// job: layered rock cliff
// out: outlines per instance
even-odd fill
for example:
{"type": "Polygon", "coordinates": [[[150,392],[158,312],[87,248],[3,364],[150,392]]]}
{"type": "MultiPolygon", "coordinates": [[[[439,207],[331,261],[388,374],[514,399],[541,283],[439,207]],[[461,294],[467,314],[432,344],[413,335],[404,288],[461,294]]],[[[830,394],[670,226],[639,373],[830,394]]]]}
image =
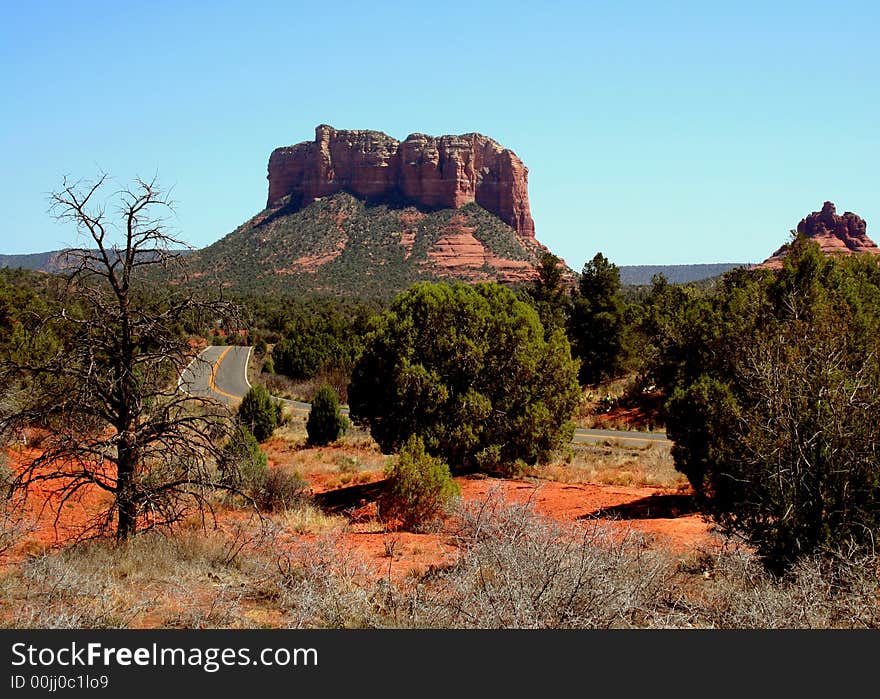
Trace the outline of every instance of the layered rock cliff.
{"type": "MultiPolygon", "coordinates": [[[[851,212],[846,212],[842,215],[838,215],[834,203],[825,201],[821,211],[813,212],[800,221],[797,227],[797,233],[817,243],[824,254],[880,254],[880,249],[866,234],[867,225],[864,219],[851,212]]],[[[781,267],[783,258],[788,254],[789,247],[787,243],[781,247],[770,257],[762,263],[759,267],[781,267]]]]}
{"type": "Polygon", "coordinates": [[[477,133],[434,137],[416,133],[400,142],[380,132],[364,130],[338,130],[326,125],[316,127],[316,140],[273,150],[268,163],[269,193],[267,207],[272,208],[286,204],[292,210],[297,210],[320,198],[344,191],[368,200],[412,204],[432,210],[452,208],[456,209],[473,202],[494,214],[525,238],[534,239],[535,233],[528,198],[528,170],[516,155],[490,138],[477,133]]]}

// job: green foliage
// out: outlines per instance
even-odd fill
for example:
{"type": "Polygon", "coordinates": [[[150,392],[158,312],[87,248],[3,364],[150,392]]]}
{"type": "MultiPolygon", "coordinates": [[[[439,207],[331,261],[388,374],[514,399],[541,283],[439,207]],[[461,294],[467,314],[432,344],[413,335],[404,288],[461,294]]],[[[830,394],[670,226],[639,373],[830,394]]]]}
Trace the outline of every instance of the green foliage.
{"type": "Polygon", "coordinates": [[[592,260],[585,265],[580,279],[577,293],[574,297],[569,324],[569,335],[571,339],[573,355],[581,360],[579,379],[582,384],[596,385],[604,379],[612,378],[618,373],[624,357],[625,305],[620,290],[619,272],[616,266],[608,261],[601,253],[597,253],[592,260]]]}
{"type": "Polygon", "coordinates": [[[284,337],[273,349],[274,366],[276,371],[296,380],[311,379],[322,373],[338,370],[349,376],[361,344],[361,336],[368,321],[364,314],[360,313],[351,319],[334,307],[320,309],[304,308],[289,316],[284,329],[284,337]]]}
{"type": "Polygon", "coordinates": [[[526,290],[533,303],[546,332],[556,328],[564,328],[571,304],[569,296],[563,283],[563,271],[562,262],[558,256],[546,251],[540,255],[537,267],[538,277],[531,287],[526,290]]]}
{"type": "Polygon", "coordinates": [[[510,465],[520,459],[528,464],[544,461],[555,448],[570,441],[574,427],[568,421],[579,399],[575,362],[571,359],[569,345],[561,330],[552,331],[547,338],[534,309],[518,299],[509,289],[493,283],[476,285],[420,283],[398,297],[366,341],[365,349],[354,371],[348,397],[353,419],[366,423],[382,449],[395,452],[412,434],[421,436],[429,453],[442,457],[456,469],[472,469],[489,460],[510,465]]]}
{"type": "Polygon", "coordinates": [[[867,256],[838,260],[825,258],[814,244],[796,240],[781,272],[737,270],[726,275],[715,294],[666,304],[668,326],[660,331],[659,375],[669,388],[667,431],[675,443],[673,453],[677,468],[687,475],[705,508],[722,527],[746,537],[772,569],[785,569],[803,556],[829,550],[872,550],[880,527],[880,479],[877,426],[880,422],[880,264],[867,256]]]}
{"type": "Polygon", "coordinates": [[[222,483],[227,486],[251,491],[265,480],[267,469],[267,454],[262,451],[254,434],[245,425],[239,425],[224,447],[222,455],[219,461],[219,469],[222,483]]]}
{"type": "Polygon", "coordinates": [[[428,255],[429,248],[448,231],[451,225],[466,227],[492,254],[512,260],[536,260],[538,248],[525,240],[503,221],[475,203],[456,209],[425,211],[401,203],[365,202],[343,191],[314,202],[299,210],[295,207],[265,210],[216,243],[187,256],[188,265],[197,275],[191,282],[181,279],[181,283],[201,284],[208,278],[222,279],[231,293],[270,297],[275,296],[300,297],[306,294],[387,301],[416,282],[437,280],[441,271],[428,255]],[[259,256],[254,254],[253,241],[257,236],[261,241],[259,256]],[[326,260],[314,268],[308,260],[326,260]],[[400,239],[411,236],[412,242],[404,245],[400,239]]]}
{"type": "Polygon", "coordinates": [[[274,359],[272,353],[266,356],[261,369],[261,373],[271,374],[275,373],[274,359]]]}
{"type": "Polygon", "coordinates": [[[50,354],[57,349],[59,338],[54,328],[46,327],[43,321],[50,311],[57,310],[59,293],[57,288],[60,279],[27,271],[0,269],[0,359],[13,359],[21,362],[36,360],[50,354]]]}
{"type": "Polygon", "coordinates": [[[413,436],[409,438],[400,451],[399,456],[386,467],[386,486],[380,501],[380,512],[385,518],[398,521],[403,528],[411,529],[427,522],[443,513],[452,499],[461,492],[451,477],[448,465],[443,461],[428,454],[420,437],[413,436]]]}
{"type": "Polygon", "coordinates": [[[240,425],[225,446],[218,465],[221,478],[221,484],[249,497],[251,502],[261,511],[273,511],[290,508],[303,503],[308,485],[298,473],[279,468],[268,469],[267,454],[261,450],[257,439],[246,426],[240,425]]]}
{"type": "Polygon", "coordinates": [[[305,503],[308,484],[298,472],[277,467],[267,470],[261,480],[254,483],[250,494],[258,508],[263,511],[275,511],[295,508],[305,503]]]}
{"type": "Polygon", "coordinates": [[[309,444],[325,445],[340,439],[344,434],[348,426],[348,419],[340,413],[338,397],[335,391],[329,386],[323,385],[318,391],[312,402],[306,426],[309,444]]]}
{"type": "Polygon", "coordinates": [[[255,354],[261,355],[265,355],[267,351],[267,345],[266,341],[262,336],[258,336],[256,340],[253,345],[253,349],[255,354]]]}
{"type": "Polygon", "coordinates": [[[255,384],[244,397],[238,409],[238,416],[239,422],[247,427],[253,434],[259,442],[264,442],[271,436],[279,423],[283,408],[280,402],[273,400],[265,387],[260,384],[255,384]]]}

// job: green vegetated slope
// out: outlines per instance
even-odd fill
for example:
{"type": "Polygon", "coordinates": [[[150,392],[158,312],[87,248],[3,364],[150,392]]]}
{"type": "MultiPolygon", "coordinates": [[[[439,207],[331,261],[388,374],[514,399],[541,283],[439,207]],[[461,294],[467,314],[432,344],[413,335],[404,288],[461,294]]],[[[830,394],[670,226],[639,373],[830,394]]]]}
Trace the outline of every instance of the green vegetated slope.
{"type": "Polygon", "coordinates": [[[543,248],[536,242],[524,239],[500,219],[474,203],[455,210],[423,211],[411,206],[372,205],[344,192],[311,203],[297,212],[284,207],[265,210],[217,242],[190,255],[187,261],[189,284],[218,279],[232,292],[336,295],[387,298],[417,281],[444,279],[515,282],[530,274],[543,248]],[[449,242],[460,236],[473,237],[480,246],[466,246],[473,255],[459,258],[450,254],[449,242]],[[496,264],[498,258],[505,262],[528,262],[526,268],[496,264]]]}

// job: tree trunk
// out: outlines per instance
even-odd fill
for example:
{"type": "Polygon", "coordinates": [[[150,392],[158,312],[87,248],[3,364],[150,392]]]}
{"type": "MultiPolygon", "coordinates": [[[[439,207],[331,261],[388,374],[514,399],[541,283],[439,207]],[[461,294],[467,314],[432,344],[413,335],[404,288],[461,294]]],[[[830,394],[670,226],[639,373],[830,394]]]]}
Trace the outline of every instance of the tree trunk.
{"type": "Polygon", "coordinates": [[[132,439],[130,435],[125,435],[118,449],[116,504],[118,518],[117,523],[117,541],[123,541],[135,533],[137,524],[137,504],[135,500],[134,475],[135,475],[138,456],[136,446],[131,443],[132,439]]]}

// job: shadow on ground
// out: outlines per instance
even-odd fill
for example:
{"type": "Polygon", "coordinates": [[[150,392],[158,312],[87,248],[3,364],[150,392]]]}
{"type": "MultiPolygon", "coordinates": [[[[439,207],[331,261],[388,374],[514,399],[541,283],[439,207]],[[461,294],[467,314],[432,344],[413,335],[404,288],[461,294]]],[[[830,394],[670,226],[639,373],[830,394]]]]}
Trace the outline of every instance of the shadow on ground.
{"type": "Polygon", "coordinates": [[[316,505],[328,513],[340,513],[348,509],[355,508],[371,501],[375,501],[381,494],[387,481],[383,480],[371,483],[355,485],[328,491],[314,495],[313,499],[316,505]]]}
{"type": "Polygon", "coordinates": [[[625,520],[671,518],[675,518],[692,514],[699,512],[693,494],[656,494],[627,503],[599,509],[581,516],[577,519],[614,519],[625,520]]]}

